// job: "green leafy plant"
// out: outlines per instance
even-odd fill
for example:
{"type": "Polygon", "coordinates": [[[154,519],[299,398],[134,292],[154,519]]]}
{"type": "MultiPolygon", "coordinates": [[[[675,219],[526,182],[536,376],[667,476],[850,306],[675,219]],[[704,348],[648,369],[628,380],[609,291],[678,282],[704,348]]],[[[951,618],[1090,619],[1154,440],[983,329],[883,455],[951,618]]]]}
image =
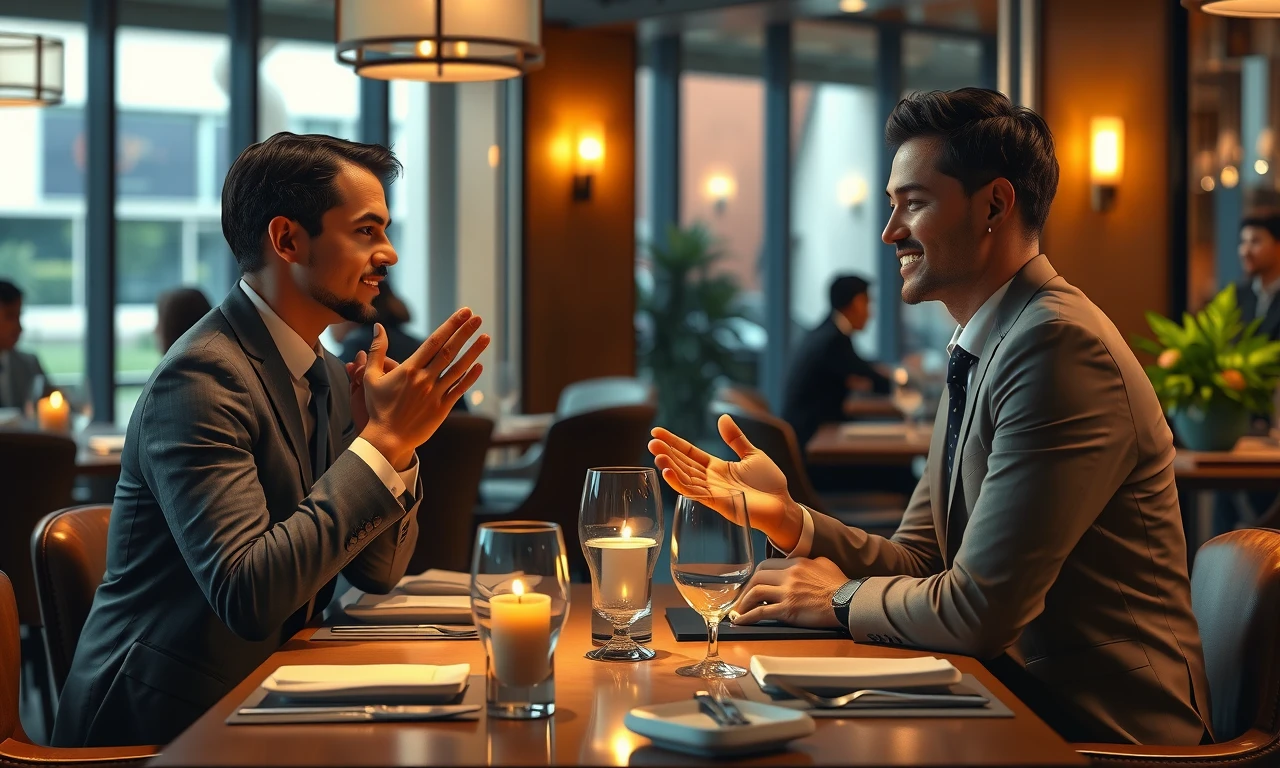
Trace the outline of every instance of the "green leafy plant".
{"type": "Polygon", "coordinates": [[[1156,362],[1145,369],[1166,411],[1174,412],[1194,407],[1204,412],[1213,403],[1236,404],[1251,414],[1272,412],[1272,397],[1280,375],[1280,342],[1257,334],[1260,319],[1243,325],[1234,285],[1228,285],[1202,310],[1194,315],[1184,314],[1181,325],[1152,311],[1145,316],[1157,340],[1134,338],[1135,347],[1157,356],[1156,362]]]}
{"type": "Polygon", "coordinates": [[[734,358],[733,341],[740,341],[733,322],[742,316],[739,305],[740,288],[731,274],[712,274],[711,267],[724,256],[720,245],[703,225],[694,225],[685,229],[670,228],[665,243],[647,243],[651,280],[639,280],[639,354],[641,366],[648,369],[658,394],[659,423],[677,433],[694,439],[700,437],[707,419],[705,413],[719,378],[740,378],[742,364],[734,358]]]}

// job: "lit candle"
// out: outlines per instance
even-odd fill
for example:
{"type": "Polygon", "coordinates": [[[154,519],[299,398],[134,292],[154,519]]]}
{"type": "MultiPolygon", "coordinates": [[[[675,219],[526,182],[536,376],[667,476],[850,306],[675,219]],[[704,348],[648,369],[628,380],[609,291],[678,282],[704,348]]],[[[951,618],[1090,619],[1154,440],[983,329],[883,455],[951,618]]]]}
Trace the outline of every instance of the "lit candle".
{"type": "Polygon", "coordinates": [[[524,584],[518,579],[513,583],[512,594],[496,595],[490,598],[492,662],[496,676],[503,684],[511,686],[532,686],[542,682],[550,675],[551,602],[549,595],[537,593],[525,594],[524,584]]]}
{"type": "Polygon", "coordinates": [[[60,391],[53,391],[50,396],[39,400],[37,404],[37,422],[39,429],[44,431],[65,433],[70,431],[70,408],[60,391]]]}
{"type": "Polygon", "coordinates": [[[647,602],[648,559],[651,549],[658,544],[655,539],[644,537],[632,537],[630,527],[623,525],[621,537],[605,537],[588,540],[587,545],[599,549],[599,604],[604,608],[630,609],[637,610],[643,608],[647,602]]]}

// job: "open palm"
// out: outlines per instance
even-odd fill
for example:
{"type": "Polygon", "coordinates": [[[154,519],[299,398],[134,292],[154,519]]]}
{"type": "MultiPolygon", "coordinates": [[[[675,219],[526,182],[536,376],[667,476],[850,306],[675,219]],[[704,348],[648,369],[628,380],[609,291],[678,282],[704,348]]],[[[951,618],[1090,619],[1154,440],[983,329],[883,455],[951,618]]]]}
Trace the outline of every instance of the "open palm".
{"type": "MultiPolygon", "coordinates": [[[[648,446],[663,477],[672,488],[682,495],[696,497],[714,496],[718,490],[731,489],[743,492],[752,526],[771,536],[783,520],[786,511],[793,503],[788,491],[786,477],[773,460],[750,443],[741,430],[728,415],[722,415],[718,422],[719,433],[726,443],[739,457],[740,461],[726,461],[710,455],[688,441],[660,427],[653,430],[653,437],[648,446]]],[[[733,514],[732,506],[720,510],[727,517],[733,514]]]]}

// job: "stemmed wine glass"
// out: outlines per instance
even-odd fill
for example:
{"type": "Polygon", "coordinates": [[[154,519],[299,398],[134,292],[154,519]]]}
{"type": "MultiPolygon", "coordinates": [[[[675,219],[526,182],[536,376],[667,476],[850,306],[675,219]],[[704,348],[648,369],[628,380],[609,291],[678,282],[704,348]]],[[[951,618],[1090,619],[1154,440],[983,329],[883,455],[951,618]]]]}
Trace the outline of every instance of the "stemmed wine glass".
{"type": "Polygon", "coordinates": [[[589,469],[585,480],[579,516],[579,539],[591,572],[593,609],[613,626],[613,635],[606,644],[587,653],[586,658],[609,661],[642,661],[654,658],[656,651],[638,644],[630,635],[630,626],[650,613],[652,576],[663,537],[663,519],[657,473],[653,468],[612,467],[589,469]]]}
{"type": "Polygon", "coordinates": [[[725,489],[716,489],[711,497],[679,497],[676,506],[671,545],[671,569],[674,581],[687,603],[706,620],[708,631],[708,652],[702,662],[675,670],[681,676],[711,678],[737,678],[747,674],[747,670],[720,660],[718,652],[718,625],[737,602],[753,571],[753,557],[749,522],[744,493],[725,489]]]}
{"type": "Polygon", "coordinates": [[[914,434],[918,417],[924,405],[924,399],[923,392],[910,377],[906,368],[896,368],[893,377],[891,399],[895,408],[904,416],[909,434],[914,434]]]}

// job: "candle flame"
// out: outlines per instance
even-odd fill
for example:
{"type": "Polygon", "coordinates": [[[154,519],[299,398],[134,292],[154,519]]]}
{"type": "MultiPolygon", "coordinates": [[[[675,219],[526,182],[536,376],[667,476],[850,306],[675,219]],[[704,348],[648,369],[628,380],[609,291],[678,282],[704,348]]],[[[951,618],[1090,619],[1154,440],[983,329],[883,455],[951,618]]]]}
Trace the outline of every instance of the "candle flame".
{"type": "Polygon", "coordinates": [[[63,405],[63,397],[60,391],[55,391],[50,394],[50,405],[55,409],[60,409],[63,405]]]}
{"type": "Polygon", "coordinates": [[[512,589],[512,593],[518,596],[525,594],[525,587],[521,580],[517,579],[513,582],[512,589]]]}
{"type": "Polygon", "coordinates": [[[621,534],[623,538],[629,538],[632,536],[631,529],[629,525],[624,525],[622,528],[621,534]]]}

